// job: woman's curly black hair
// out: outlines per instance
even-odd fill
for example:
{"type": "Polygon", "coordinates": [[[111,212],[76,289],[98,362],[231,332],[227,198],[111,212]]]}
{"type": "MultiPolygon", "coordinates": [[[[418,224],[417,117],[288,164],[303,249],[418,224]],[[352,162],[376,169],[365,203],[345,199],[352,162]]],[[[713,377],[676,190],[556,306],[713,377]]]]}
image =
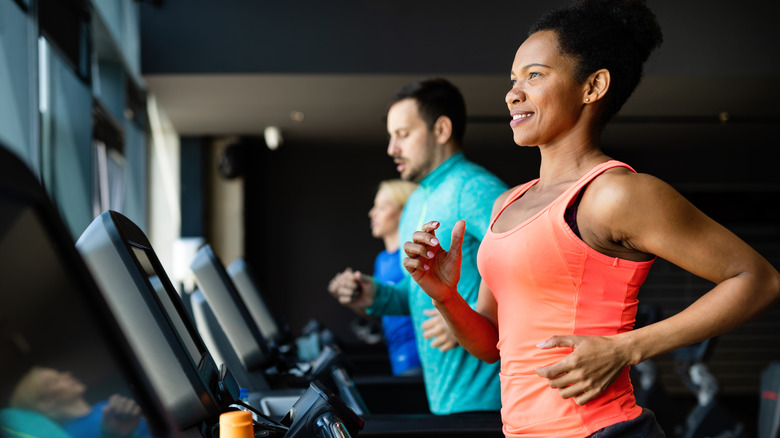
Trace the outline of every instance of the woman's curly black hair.
{"type": "Polygon", "coordinates": [[[655,49],[661,45],[663,38],[661,30],[654,14],[647,6],[644,0],[575,0],[565,7],[550,12],[543,16],[531,27],[529,35],[542,30],[553,30],[557,35],[561,52],[575,58],[577,62],[575,79],[580,82],[585,81],[590,74],[602,68],[610,71],[611,85],[606,97],[606,109],[601,122],[605,123],[618,112],[636,88],[642,77],[644,64],[655,49]]]}

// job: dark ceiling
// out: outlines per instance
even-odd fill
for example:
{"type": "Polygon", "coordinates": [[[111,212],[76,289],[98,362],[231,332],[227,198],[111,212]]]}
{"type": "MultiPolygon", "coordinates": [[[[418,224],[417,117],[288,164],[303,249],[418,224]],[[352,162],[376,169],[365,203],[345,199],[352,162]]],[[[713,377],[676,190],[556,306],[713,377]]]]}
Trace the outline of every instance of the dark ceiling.
{"type": "MultiPolygon", "coordinates": [[[[386,141],[383,119],[386,101],[396,88],[411,80],[435,74],[449,78],[464,91],[472,121],[467,138],[492,144],[510,142],[504,98],[507,89],[509,68],[515,51],[536,16],[563,2],[403,0],[347,0],[330,2],[265,0],[165,0],[161,5],[141,4],[141,46],[143,79],[181,136],[259,135],[269,125],[281,127],[285,140],[310,143],[373,144],[386,141]]],[[[761,129],[776,129],[780,118],[780,25],[780,2],[773,0],[738,1],[650,1],[663,29],[665,42],[646,65],[646,77],[615,123],[637,125],[637,129],[650,124],[718,124],[719,113],[729,113],[730,123],[749,123],[761,129]]]]}

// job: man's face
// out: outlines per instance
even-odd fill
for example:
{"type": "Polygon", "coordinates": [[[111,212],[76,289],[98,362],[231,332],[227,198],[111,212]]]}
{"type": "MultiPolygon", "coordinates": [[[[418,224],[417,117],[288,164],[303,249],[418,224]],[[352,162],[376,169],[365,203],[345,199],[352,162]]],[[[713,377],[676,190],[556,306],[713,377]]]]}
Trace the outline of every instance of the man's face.
{"type": "Polygon", "coordinates": [[[434,137],[419,114],[417,101],[409,98],[395,103],[390,107],[387,117],[387,129],[390,136],[387,152],[394,160],[401,178],[408,181],[419,182],[434,169],[434,152],[436,144],[434,137]]]}

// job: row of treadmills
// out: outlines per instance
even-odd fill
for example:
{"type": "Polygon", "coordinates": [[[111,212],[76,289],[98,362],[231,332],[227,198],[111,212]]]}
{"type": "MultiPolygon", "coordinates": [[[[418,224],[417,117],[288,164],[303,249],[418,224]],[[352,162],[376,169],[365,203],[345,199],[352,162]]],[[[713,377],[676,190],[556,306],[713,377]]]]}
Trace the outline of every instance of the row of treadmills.
{"type": "Polygon", "coordinates": [[[502,437],[499,413],[446,416],[435,416],[421,408],[418,413],[387,409],[390,405],[414,405],[422,395],[420,388],[390,376],[364,376],[354,380],[338,347],[321,341],[315,359],[304,358],[264,303],[247,263],[241,258],[225,267],[208,245],[201,248],[191,265],[199,289],[182,297],[173,286],[143,231],[124,215],[109,210],[96,217],[75,243],[43,187],[22,161],[0,145],[0,393],[0,437],[81,437],[67,422],[31,401],[40,398],[65,398],[52,384],[35,387],[29,380],[30,370],[43,368],[67,372],[79,403],[94,407],[93,416],[82,420],[100,423],[103,403],[116,393],[132,399],[141,407],[146,436],[137,431],[128,436],[219,438],[220,414],[236,410],[251,412],[256,436],[271,437],[423,436],[502,437]]]}

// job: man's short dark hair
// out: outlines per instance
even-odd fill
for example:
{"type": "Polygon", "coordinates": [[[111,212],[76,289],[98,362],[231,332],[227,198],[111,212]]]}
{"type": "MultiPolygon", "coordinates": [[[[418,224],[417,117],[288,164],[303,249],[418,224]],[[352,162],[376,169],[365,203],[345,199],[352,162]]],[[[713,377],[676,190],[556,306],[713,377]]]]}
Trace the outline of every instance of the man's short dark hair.
{"type": "Polygon", "coordinates": [[[458,146],[462,146],[466,125],[466,107],[464,98],[458,88],[444,78],[429,78],[407,84],[398,90],[394,96],[389,106],[406,99],[414,99],[417,103],[420,116],[425,122],[429,130],[432,130],[435,123],[441,116],[446,116],[452,121],[452,137],[458,146]]]}

